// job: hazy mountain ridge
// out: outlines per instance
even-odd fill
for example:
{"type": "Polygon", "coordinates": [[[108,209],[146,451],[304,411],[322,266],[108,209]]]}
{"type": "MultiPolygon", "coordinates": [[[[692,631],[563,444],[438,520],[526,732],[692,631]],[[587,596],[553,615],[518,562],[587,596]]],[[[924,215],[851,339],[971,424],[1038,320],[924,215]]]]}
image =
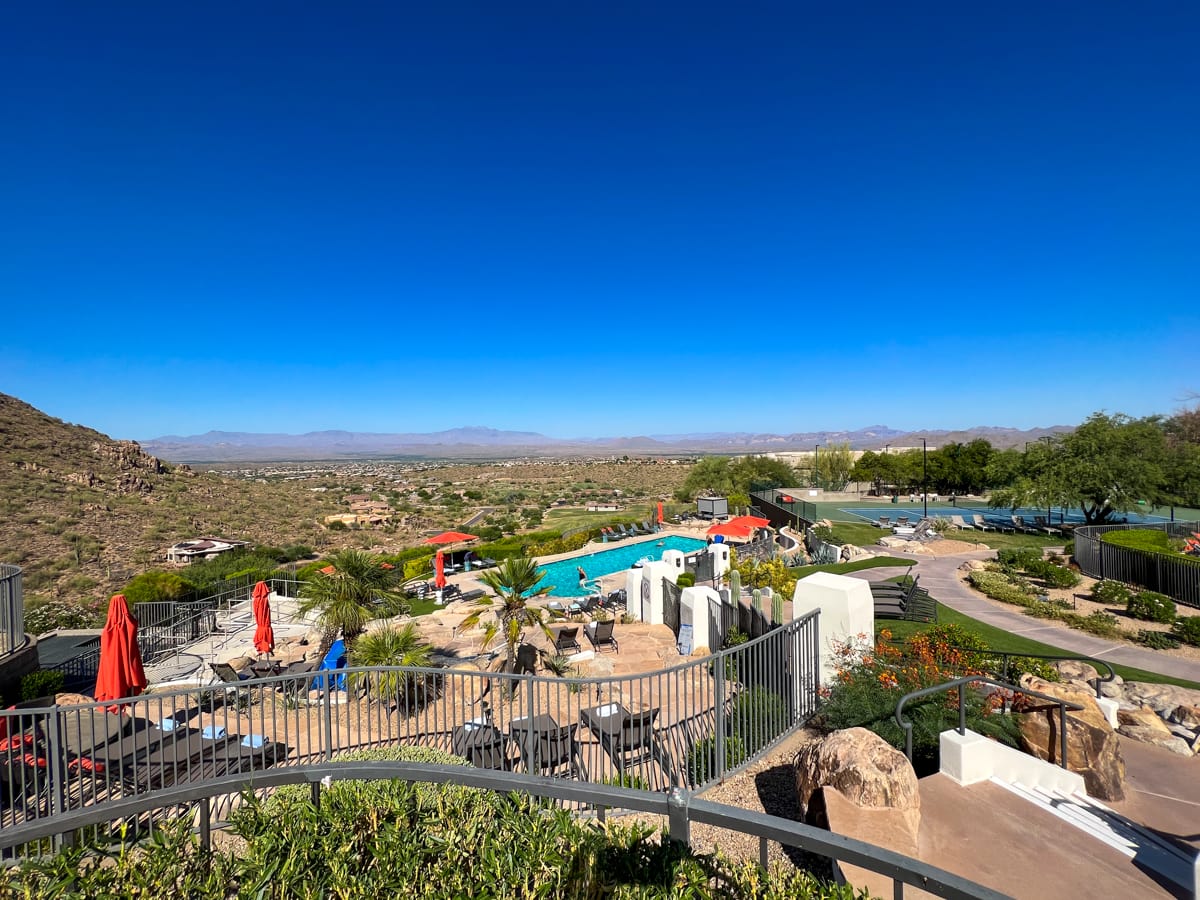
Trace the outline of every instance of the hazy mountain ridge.
{"type": "Polygon", "coordinates": [[[1070,431],[1074,426],[1054,426],[1024,430],[999,426],[980,426],[957,430],[899,431],[882,424],[851,431],[833,430],[779,434],[756,432],[717,432],[562,439],[525,431],[509,431],[480,426],[468,426],[431,433],[386,433],[331,430],[292,435],[213,431],[195,436],[173,435],[142,441],[143,448],[161,457],[183,462],[273,461],[394,457],[483,459],[502,457],[591,455],[607,453],[689,454],[805,451],[817,444],[848,442],[854,449],[881,449],[885,446],[915,446],[924,438],[932,446],[984,438],[1000,448],[1018,446],[1046,435],[1070,431]]]}

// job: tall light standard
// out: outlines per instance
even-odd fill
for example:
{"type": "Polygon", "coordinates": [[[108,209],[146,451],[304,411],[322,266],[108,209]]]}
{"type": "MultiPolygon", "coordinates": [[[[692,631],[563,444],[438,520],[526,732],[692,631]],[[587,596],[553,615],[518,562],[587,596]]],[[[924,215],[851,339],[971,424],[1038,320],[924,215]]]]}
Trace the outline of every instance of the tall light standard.
{"type": "Polygon", "coordinates": [[[819,490],[820,486],[819,481],[819,447],[821,446],[819,443],[814,445],[814,486],[819,490]]]}
{"type": "Polygon", "coordinates": [[[923,474],[923,517],[928,519],[928,496],[927,473],[927,452],[926,439],[922,437],[922,452],[923,474]]]}

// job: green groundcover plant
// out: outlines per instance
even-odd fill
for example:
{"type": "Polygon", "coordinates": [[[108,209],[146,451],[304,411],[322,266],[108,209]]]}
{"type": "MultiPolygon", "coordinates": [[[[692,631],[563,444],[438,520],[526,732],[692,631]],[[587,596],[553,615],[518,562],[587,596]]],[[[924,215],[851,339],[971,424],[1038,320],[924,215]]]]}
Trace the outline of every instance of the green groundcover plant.
{"type": "MultiPolygon", "coordinates": [[[[14,895],[31,898],[111,897],[262,898],[454,898],[602,898],[847,898],[863,896],[849,887],[830,884],[802,871],[777,869],[767,873],[755,864],[734,863],[716,854],[696,853],[665,840],[649,825],[586,821],[563,809],[519,795],[503,795],[455,785],[441,786],[384,780],[335,782],[323,792],[320,807],[313,806],[306,785],[281,789],[265,801],[249,797],[234,817],[233,829],[243,843],[236,850],[205,852],[196,843],[186,822],[158,829],[149,843],[105,849],[74,847],[47,859],[30,861],[8,872],[7,890],[14,895]]],[[[398,759],[455,764],[463,761],[431,749],[399,748],[346,755],[346,759],[398,759]]]]}

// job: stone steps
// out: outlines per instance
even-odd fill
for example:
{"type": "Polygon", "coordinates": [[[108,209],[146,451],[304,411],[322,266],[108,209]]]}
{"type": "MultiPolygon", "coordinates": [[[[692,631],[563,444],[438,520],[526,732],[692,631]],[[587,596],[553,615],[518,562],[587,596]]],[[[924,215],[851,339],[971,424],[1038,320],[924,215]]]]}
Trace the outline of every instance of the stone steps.
{"type": "Polygon", "coordinates": [[[993,778],[992,782],[1044,810],[1135,861],[1139,867],[1154,872],[1196,896],[1200,896],[1200,857],[1160,837],[1152,831],[1133,822],[1098,801],[1081,794],[1028,786],[993,778]]]}

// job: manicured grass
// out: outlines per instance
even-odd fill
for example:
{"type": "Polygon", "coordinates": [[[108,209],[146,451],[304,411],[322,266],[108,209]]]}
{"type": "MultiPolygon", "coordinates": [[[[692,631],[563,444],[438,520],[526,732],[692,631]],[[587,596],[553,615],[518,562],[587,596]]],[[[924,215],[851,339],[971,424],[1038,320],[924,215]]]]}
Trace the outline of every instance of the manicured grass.
{"type": "MultiPolygon", "coordinates": [[[[938,614],[939,624],[956,624],[973,632],[985,641],[990,649],[1002,652],[1028,654],[1071,655],[1071,651],[1012,634],[1004,630],[972,618],[938,602],[938,614]]],[[[1115,672],[1127,681],[1171,684],[1194,689],[1200,688],[1197,683],[1130,667],[1113,664],[1115,672]]],[[[891,632],[894,639],[901,640],[932,627],[929,623],[888,620],[876,620],[876,633],[885,628],[891,632]]]]}
{"type": "MultiPolygon", "coordinates": [[[[1004,534],[996,532],[983,532],[968,530],[952,530],[943,535],[947,539],[958,540],[976,544],[983,548],[988,548],[997,550],[1007,548],[1043,548],[1064,545],[1064,538],[1047,535],[1029,534],[1004,534]]],[[[833,522],[832,532],[838,540],[859,546],[871,546],[890,532],[868,524],[847,523],[833,522]]]]}
{"type": "MultiPolygon", "coordinates": [[[[586,527],[591,527],[645,520],[649,521],[657,515],[656,504],[637,504],[618,511],[598,512],[590,512],[577,508],[552,508],[545,512],[540,528],[545,529],[552,529],[564,532],[586,527]]],[[[663,515],[669,515],[665,506],[663,515]]]]}
{"type": "Polygon", "coordinates": [[[437,605],[435,596],[431,594],[423,599],[413,598],[408,601],[410,609],[409,615],[416,617],[428,615],[435,610],[442,608],[437,605]]]}
{"type": "Polygon", "coordinates": [[[875,544],[879,538],[891,533],[883,529],[867,524],[833,522],[832,533],[837,540],[857,546],[870,546],[875,544]]]}
{"type": "Polygon", "coordinates": [[[915,565],[913,561],[908,559],[892,557],[874,557],[848,562],[824,565],[811,565],[794,567],[789,570],[799,578],[818,572],[826,572],[836,574],[842,574],[877,567],[901,566],[908,567],[915,565]]]}

